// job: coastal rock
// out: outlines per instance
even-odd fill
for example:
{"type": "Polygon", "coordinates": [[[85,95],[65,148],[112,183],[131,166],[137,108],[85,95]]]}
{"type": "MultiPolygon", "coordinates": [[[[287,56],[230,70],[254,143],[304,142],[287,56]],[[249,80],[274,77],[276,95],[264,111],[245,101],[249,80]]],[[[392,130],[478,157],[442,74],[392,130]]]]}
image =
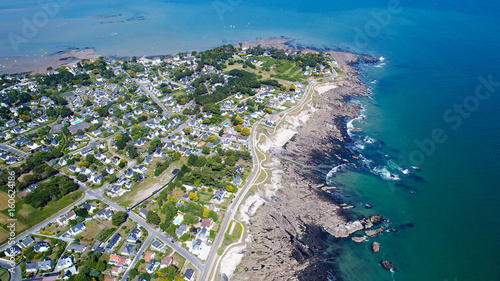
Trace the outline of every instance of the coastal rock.
{"type": "Polygon", "coordinates": [[[352,237],[351,240],[357,243],[361,243],[366,241],[368,239],[364,236],[360,237],[352,237]]]}
{"type": "Polygon", "coordinates": [[[395,271],[397,270],[395,264],[386,260],[382,260],[380,263],[384,269],[391,271],[395,271]]]}
{"type": "Polygon", "coordinates": [[[385,230],[389,228],[386,226],[385,226],[372,230],[367,230],[366,229],[365,234],[370,237],[374,237],[385,230]]]}
{"type": "Polygon", "coordinates": [[[373,253],[378,253],[380,250],[380,244],[377,242],[373,242],[371,246],[373,253]]]}
{"type": "MultiPolygon", "coordinates": [[[[271,176],[271,182],[258,187],[256,192],[264,202],[254,215],[249,218],[248,228],[252,238],[242,261],[235,271],[233,280],[304,280],[327,281],[329,277],[324,272],[336,272],[337,253],[332,251],[328,241],[332,237],[345,238],[357,231],[365,229],[366,219],[348,222],[342,215],[342,208],[349,205],[339,206],[333,191],[322,185],[325,181],[325,176],[331,169],[332,162],[339,164],[356,162],[354,153],[345,147],[350,140],[345,121],[359,116],[360,107],[346,102],[355,96],[362,96],[366,91],[360,80],[355,64],[360,61],[360,56],[343,52],[327,51],[336,59],[338,66],[344,73],[335,79],[331,84],[337,86],[315,96],[302,107],[300,113],[286,116],[274,134],[269,136],[267,141],[259,142],[257,147],[270,156],[262,164],[271,176]],[[270,166],[272,160],[277,163],[270,166]]],[[[293,46],[284,44],[288,41],[284,39],[275,41],[272,46],[263,42],[256,42],[255,46],[259,44],[263,47],[273,47],[293,51],[293,46]]]]}
{"type": "Polygon", "coordinates": [[[379,215],[373,215],[375,216],[371,216],[370,219],[371,222],[376,225],[379,224],[383,221],[383,217],[379,215]]]}
{"type": "Polygon", "coordinates": [[[335,227],[331,229],[327,229],[327,231],[335,237],[338,238],[346,238],[350,236],[352,234],[360,230],[364,229],[364,227],[362,223],[358,220],[354,221],[343,224],[340,224],[335,227]]]}

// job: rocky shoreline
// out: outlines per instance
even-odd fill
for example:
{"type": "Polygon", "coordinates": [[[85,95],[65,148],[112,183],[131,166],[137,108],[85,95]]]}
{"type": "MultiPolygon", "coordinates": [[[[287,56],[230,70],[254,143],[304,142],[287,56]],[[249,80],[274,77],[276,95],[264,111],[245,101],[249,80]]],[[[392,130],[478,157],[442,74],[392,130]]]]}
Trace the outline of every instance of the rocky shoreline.
{"type": "MultiPolygon", "coordinates": [[[[343,74],[328,84],[331,89],[323,92],[319,91],[297,116],[288,116],[284,125],[264,144],[258,148],[271,156],[272,162],[267,162],[267,167],[271,167],[272,183],[266,185],[264,190],[257,191],[258,196],[263,200],[262,206],[253,214],[241,214],[249,218],[247,222],[249,238],[243,259],[231,280],[328,280],[329,276],[340,280],[336,273],[335,253],[326,253],[328,246],[325,242],[329,239],[346,238],[358,231],[367,230],[366,236],[374,236],[386,228],[369,229],[383,220],[378,216],[349,222],[343,211],[352,207],[336,201],[331,194],[336,188],[324,186],[325,176],[333,165],[355,163],[356,156],[345,146],[352,141],[348,136],[345,120],[358,117],[361,107],[345,102],[355,97],[362,96],[367,90],[360,80],[356,65],[362,62],[375,62],[375,59],[344,52],[328,51],[336,60],[343,74]],[[284,145],[279,140],[280,130],[296,131],[292,138],[284,145]]],[[[297,47],[290,46],[285,39],[275,39],[254,43],[267,47],[280,47],[290,51],[297,47]]]]}

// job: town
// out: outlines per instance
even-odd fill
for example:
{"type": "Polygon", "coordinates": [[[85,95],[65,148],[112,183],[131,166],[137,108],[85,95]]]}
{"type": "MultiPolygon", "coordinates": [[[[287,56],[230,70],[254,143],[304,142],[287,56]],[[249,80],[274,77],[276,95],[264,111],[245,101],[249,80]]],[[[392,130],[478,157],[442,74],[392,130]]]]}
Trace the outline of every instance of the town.
{"type": "Polygon", "coordinates": [[[6,227],[9,216],[6,204],[0,211],[0,240],[3,246],[1,256],[14,257],[19,266],[22,280],[200,280],[211,255],[222,255],[225,247],[241,236],[242,227],[237,220],[231,220],[229,230],[220,228],[237,195],[245,189],[253,170],[252,134],[256,124],[272,129],[282,117],[281,113],[298,104],[312,81],[340,73],[333,58],[319,51],[287,53],[278,49],[265,49],[260,46],[248,47],[239,44],[222,46],[206,51],[147,58],[105,58],[77,61],[55,69],[49,67],[45,74],[2,75],[0,82],[0,182],[0,197],[8,201],[7,186],[10,171],[16,176],[16,246],[6,247],[9,232],[6,227]],[[218,236],[223,242],[219,248],[214,242],[218,236]]]}

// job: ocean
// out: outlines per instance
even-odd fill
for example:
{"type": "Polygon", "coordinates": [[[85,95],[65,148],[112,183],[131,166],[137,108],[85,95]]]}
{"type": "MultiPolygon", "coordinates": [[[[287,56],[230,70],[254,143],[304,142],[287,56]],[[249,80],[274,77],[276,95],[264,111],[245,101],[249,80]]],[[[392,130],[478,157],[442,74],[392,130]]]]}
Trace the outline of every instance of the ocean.
{"type": "Polygon", "coordinates": [[[331,250],[338,253],[338,276],[343,280],[435,280],[439,281],[486,280],[500,280],[500,227],[498,216],[500,212],[500,175],[498,167],[500,130],[500,52],[500,3],[496,1],[352,1],[245,1],[241,0],[193,1],[105,1],[50,0],[38,1],[20,1],[4,0],[0,5],[0,57],[48,54],[72,48],[95,48],[98,54],[122,56],[166,54],[181,51],[201,50],[229,42],[284,36],[297,39],[293,43],[323,48],[341,49],[385,58],[382,63],[362,66],[363,79],[371,89],[371,98],[360,99],[364,118],[351,122],[352,126],[361,128],[364,132],[350,132],[356,141],[351,148],[363,155],[367,168],[362,171],[339,169],[324,180],[341,187],[343,200],[357,207],[348,213],[353,217],[379,214],[390,220],[387,224],[393,231],[385,232],[366,243],[357,244],[350,241],[331,241],[331,250]],[[383,259],[395,262],[397,272],[386,271],[378,263],[383,259]],[[381,243],[381,252],[374,255],[369,247],[373,240],[381,243]],[[370,204],[374,208],[366,209],[364,204],[370,204]]]}

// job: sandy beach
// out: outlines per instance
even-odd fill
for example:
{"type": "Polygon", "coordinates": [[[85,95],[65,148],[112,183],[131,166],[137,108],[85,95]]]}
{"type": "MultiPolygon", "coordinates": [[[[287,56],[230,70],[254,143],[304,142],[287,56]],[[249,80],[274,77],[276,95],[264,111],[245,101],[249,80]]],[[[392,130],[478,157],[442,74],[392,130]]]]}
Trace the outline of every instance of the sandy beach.
{"type": "Polygon", "coordinates": [[[97,59],[101,56],[97,54],[93,49],[76,49],[68,51],[63,51],[53,54],[48,54],[42,50],[40,54],[21,56],[6,57],[0,58],[0,74],[14,74],[29,73],[33,74],[46,72],[47,67],[57,68],[61,66],[75,63],[85,59],[92,60],[97,59]]]}

